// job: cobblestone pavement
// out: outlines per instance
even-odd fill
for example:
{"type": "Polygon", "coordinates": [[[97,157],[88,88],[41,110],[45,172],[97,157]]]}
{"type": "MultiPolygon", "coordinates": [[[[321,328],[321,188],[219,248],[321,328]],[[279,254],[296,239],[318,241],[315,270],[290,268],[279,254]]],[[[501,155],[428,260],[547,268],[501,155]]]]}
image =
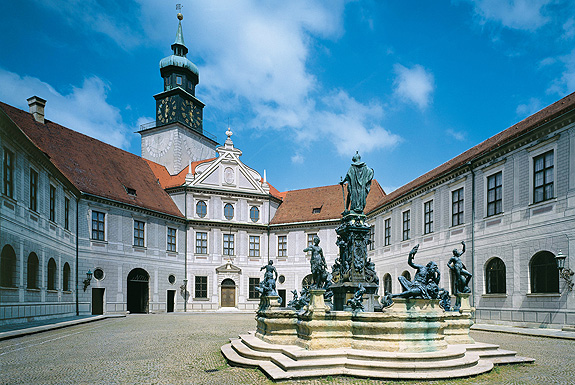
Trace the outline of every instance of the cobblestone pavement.
{"type": "MultiPolygon", "coordinates": [[[[253,314],[188,314],[130,315],[124,318],[109,319],[0,342],[0,384],[269,384],[273,383],[258,370],[234,367],[228,365],[220,353],[220,348],[229,338],[256,328],[253,314]]],[[[500,344],[502,348],[518,351],[520,355],[532,357],[537,360],[535,364],[496,367],[492,372],[473,378],[445,381],[424,382],[431,384],[575,384],[575,341],[475,331],[471,334],[477,341],[500,344]]],[[[328,377],[316,379],[288,382],[281,384],[417,384],[418,382],[391,382],[345,377],[328,377]]]]}

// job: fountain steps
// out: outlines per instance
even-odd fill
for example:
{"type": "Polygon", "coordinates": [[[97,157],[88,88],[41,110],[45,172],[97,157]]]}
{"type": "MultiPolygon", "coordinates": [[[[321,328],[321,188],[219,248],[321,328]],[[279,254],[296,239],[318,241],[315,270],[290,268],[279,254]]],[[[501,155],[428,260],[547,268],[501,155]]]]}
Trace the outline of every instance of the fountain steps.
{"type": "Polygon", "coordinates": [[[345,348],[318,350],[308,350],[292,345],[270,344],[259,339],[252,334],[245,334],[222,347],[222,353],[230,363],[241,366],[259,367],[270,377],[275,380],[294,378],[303,378],[333,375],[347,375],[361,377],[393,379],[440,379],[472,376],[490,371],[494,364],[532,362],[532,360],[516,356],[515,352],[500,349],[497,345],[479,343],[471,345],[450,345],[444,350],[432,352],[413,353],[370,351],[345,348]]]}

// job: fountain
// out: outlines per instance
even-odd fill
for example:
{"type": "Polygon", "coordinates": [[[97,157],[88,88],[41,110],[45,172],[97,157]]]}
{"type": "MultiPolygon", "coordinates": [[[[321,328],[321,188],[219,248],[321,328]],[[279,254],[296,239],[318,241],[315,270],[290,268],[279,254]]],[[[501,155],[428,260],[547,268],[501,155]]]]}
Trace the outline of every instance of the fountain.
{"type": "Polygon", "coordinates": [[[503,364],[533,362],[533,359],[517,356],[515,352],[504,350],[495,345],[476,342],[469,335],[474,309],[470,305],[468,284],[472,276],[464,267],[459,257],[465,252],[455,252],[448,265],[456,277],[456,310],[451,309],[449,292],[438,287],[440,277],[437,265],[431,261],[425,265],[418,265],[414,261],[419,245],[412,249],[408,257],[408,264],[417,271],[412,282],[400,276],[400,283],[405,291],[396,294],[386,293],[380,303],[378,293],[379,283],[373,262],[367,258],[369,231],[363,212],[374,171],[367,167],[357,153],[342,184],[348,183],[348,194],[340,226],[336,230],[340,252],[329,274],[318,236],[305,251],[311,252],[312,285],[301,292],[293,291],[294,298],[283,308],[275,290],[275,280],[271,272],[276,269],[268,268],[261,286],[260,306],[256,314],[257,331],[243,334],[221,348],[222,353],[231,364],[259,368],[274,380],[337,375],[390,379],[440,379],[472,376],[490,371],[494,364],[503,364]]]}

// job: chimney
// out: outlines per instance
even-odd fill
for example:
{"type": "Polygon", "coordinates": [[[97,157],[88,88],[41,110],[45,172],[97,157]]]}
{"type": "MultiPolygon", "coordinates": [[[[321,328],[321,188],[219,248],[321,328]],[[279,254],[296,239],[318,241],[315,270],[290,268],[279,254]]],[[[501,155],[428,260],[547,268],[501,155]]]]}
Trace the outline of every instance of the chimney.
{"type": "Polygon", "coordinates": [[[34,118],[37,122],[44,123],[44,111],[46,103],[46,100],[43,99],[37,96],[34,96],[27,99],[29,105],[29,109],[30,113],[34,116],[34,118]]]}

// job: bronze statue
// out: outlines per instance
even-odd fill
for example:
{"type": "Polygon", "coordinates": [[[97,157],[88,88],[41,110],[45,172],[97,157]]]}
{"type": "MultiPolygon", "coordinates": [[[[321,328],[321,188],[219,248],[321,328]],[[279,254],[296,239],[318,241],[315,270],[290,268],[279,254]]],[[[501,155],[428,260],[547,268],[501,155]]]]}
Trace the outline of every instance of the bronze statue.
{"type": "Polygon", "coordinates": [[[408,281],[405,277],[401,276],[398,278],[402,286],[405,290],[401,293],[397,294],[392,294],[392,298],[398,297],[405,298],[413,298],[434,299],[438,298],[439,293],[439,289],[438,285],[440,280],[440,273],[437,264],[431,260],[426,266],[418,265],[413,262],[414,257],[420,245],[416,245],[410,252],[408,258],[408,264],[413,268],[418,270],[414,277],[413,282],[408,281]]]}
{"type": "Polygon", "coordinates": [[[263,280],[258,287],[254,288],[264,296],[277,296],[276,286],[276,282],[278,275],[276,268],[273,266],[273,262],[274,261],[270,260],[267,265],[261,266],[260,271],[266,269],[263,280]]]}
{"type": "Polygon", "coordinates": [[[472,277],[471,273],[467,271],[460,257],[462,256],[466,249],[465,243],[463,240],[461,243],[463,247],[461,253],[456,249],[453,250],[453,255],[448,262],[447,265],[454,273],[455,287],[455,294],[464,293],[470,293],[471,291],[468,285],[472,277]]]}
{"type": "Polygon", "coordinates": [[[374,173],[373,169],[369,168],[361,159],[360,155],[356,152],[352,159],[352,163],[344,179],[339,183],[343,186],[346,181],[348,183],[347,187],[348,193],[344,213],[349,213],[350,211],[357,214],[362,214],[366,204],[366,199],[369,192],[374,173]]]}
{"type": "Polygon", "coordinates": [[[361,283],[359,283],[358,288],[359,289],[355,292],[353,297],[347,300],[346,305],[350,306],[351,307],[353,311],[364,311],[363,300],[363,296],[366,292],[366,290],[361,283]]]}
{"type": "Polygon", "coordinates": [[[311,267],[313,287],[319,289],[323,289],[326,283],[328,276],[327,269],[327,265],[324,257],[322,248],[319,246],[320,238],[316,235],[313,239],[313,244],[304,249],[303,251],[312,253],[310,261],[311,267]]]}

